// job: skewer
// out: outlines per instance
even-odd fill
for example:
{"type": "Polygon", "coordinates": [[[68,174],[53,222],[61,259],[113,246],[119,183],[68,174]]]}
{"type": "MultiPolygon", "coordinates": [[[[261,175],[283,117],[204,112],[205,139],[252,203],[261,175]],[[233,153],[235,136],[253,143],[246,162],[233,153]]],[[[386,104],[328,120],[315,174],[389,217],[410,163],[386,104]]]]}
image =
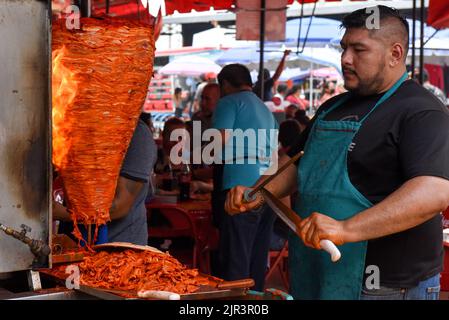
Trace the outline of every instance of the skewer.
{"type": "Polygon", "coordinates": [[[299,159],[304,155],[304,151],[301,151],[289,160],[280,168],[278,170],[276,173],[270,176],[259,185],[255,188],[246,194],[245,195],[245,200],[249,201],[250,200],[271,181],[282,173],[286,168],[299,159]]]}

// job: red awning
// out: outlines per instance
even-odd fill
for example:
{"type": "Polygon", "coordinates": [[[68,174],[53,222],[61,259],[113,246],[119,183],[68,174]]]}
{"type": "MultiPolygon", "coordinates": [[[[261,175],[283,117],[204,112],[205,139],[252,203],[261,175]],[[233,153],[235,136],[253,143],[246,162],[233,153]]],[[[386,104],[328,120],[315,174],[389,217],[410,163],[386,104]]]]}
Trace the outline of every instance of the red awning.
{"type": "Polygon", "coordinates": [[[430,0],[429,5],[428,12],[428,16],[427,23],[433,27],[437,29],[449,28],[449,1],[445,0],[430,0]]]}

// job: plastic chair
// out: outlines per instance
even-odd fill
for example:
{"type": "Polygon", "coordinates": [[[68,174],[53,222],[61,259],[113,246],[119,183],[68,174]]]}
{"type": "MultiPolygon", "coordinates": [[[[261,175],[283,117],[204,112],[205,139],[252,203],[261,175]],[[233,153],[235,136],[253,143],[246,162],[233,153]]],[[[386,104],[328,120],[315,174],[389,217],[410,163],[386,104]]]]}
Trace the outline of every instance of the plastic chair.
{"type": "Polygon", "coordinates": [[[218,249],[219,237],[219,233],[218,229],[211,225],[210,224],[207,239],[205,242],[201,252],[201,265],[203,266],[202,271],[207,274],[211,274],[212,273],[211,266],[211,262],[210,264],[211,258],[210,253],[213,251],[218,249]]]}
{"type": "Polygon", "coordinates": [[[193,268],[198,268],[202,271],[206,271],[210,270],[210,265],[209,248],[214,246],[210,243],[212,233],[211,232],[212,225],[211,222],[211,214],[207,211],[189,211],[185,210],[180,207],[175,207],[171,205],[166,206],[162,205],[158,207],[147,208],[148,221],[150,221],[151,214],[153,210],[159,211],[167,220],[170,225],[158,226],[154,226],[148,225],[148,230],[149,238],[168,238],[189,237],[193,239],[194,243],[192,255],[192,264],[193,268]]]}
{"type": "Polygon", "coordinates": [[[265,283],[269,280],[275,271],[278,270],[281,276],[281,278],[286,289],[289,290],[289,285],[288,264],[287,266],[288,260],[288,241],[284,241],[286,242],[280,251],[270,251],[269,254],[270,267],[266,274],[265,279],[265,283]]]}

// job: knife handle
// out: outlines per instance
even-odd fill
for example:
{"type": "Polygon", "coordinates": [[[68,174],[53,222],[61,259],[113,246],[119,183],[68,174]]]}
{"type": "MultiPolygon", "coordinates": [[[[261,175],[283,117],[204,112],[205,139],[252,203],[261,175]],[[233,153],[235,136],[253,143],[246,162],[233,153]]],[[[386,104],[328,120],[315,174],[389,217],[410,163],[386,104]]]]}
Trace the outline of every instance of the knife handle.
{"type": "Polygon", "coordinates": [[[227,281],[222,282],[217,285],[217,289],[226,289],[245,288],[250,288],[254,286],[255,284],[254,280],[252,279],[243,279],[239,280],[227,281]]]}
{"type": "Polygon", "coordinates": [[[176,293],[166,291],[150,290],[142,290],[137,293],[138,297],[143,298],[151,298],[163,300],[180,300],[180,295],[176,293]]]}
{"type": "Polygon", "coordinates": [[[321,240],[320,243],[320,245],[322,249],[330,254],[332,262],[334,262],[338,261],[341,257],[341,253],[335,244],[329,240],[321,240]]]}

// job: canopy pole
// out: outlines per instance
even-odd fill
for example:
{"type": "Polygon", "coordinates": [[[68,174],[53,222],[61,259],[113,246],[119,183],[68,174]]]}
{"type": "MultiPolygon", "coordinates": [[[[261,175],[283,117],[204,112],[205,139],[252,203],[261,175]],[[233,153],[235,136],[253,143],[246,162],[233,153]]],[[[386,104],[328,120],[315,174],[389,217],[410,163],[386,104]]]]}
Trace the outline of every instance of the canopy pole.
{"type": "Polygon", "coordinates": [[[416,21],[416,0],[413,0],[413,8],[412,15],[413,13],[412,20],[412,59],[411,63],[412,73],[412,78],[416,77],[415,76],[415,62],[416,56],[415,52],[416,48],[415,45],[416,35],[415,31],[416,21]]]}
{"type": "Polygon", "coordinates": [[[258,78],[260,85],[260,97],[263,102],[265,97],[264,94],[264,52],[265,30],[265,18],[266,0],[261,0],[260,24],[260,54],[259,71],[258,78]]]}
{"type": "Polygon", "coordinates": [[[424,69],[424,0],[421,0],[420,15],[421,26],[420,27],[420,62],[419,71],[420,69],[419,76],[419,84],[423,84],[424,77],[423,73],[424,69]]]}
{"type": "Polygon", "coordinates": [[[80,10],[81,12],[81,16],[84,17],[90,17],[91,15],[91,9],[92,1],[90,0],[80,0],[79,3],[80,10]]]}
{"type": "Polygon", "coordinates": [[[313,111],[313,72],[314,64],[312,61],[310,67],[309,85],[309,115],[312,115],[313,111]]]}

